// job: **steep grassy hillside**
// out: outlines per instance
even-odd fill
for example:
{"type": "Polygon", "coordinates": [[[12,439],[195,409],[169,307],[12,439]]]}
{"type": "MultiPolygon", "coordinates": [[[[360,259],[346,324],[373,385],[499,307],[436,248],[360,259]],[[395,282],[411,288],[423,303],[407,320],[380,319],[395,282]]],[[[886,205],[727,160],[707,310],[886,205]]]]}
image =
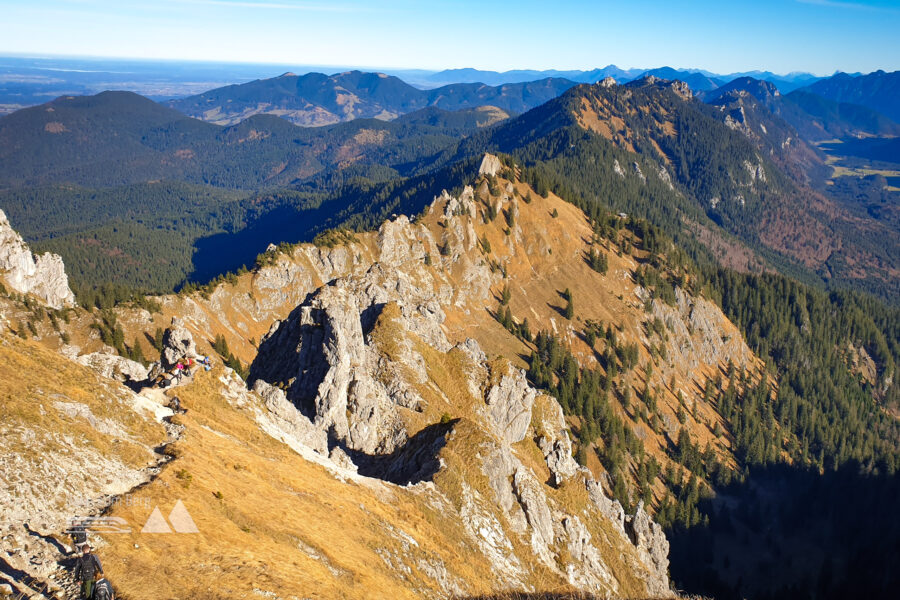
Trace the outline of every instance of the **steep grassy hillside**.
{"type": "MultiPolygon", "coordinates": [[[[649,528],[641,506],[627,522],[595,478],[603,469],[579,470],[572,458],[567,424],[556,401],[528,387],[524,375],[492,351],[490,360],[460,333],[464,310],[481,320],[487,331],[476,339],[505,338],[505,344],[520,344],[484,310],[485,303],[504,277],[487,259],[513,263],[530,260],[523,244],[545,244],[568,226],[584,227],[584,215],[557,198],[532,202],[509,234],[518,243],[493,257],[478,241],[502,236],[501,217],[486,219],[490,183],[483,180],[477,201],[471,187],[461,200],[442,196],[418,225],[401,218],[331,249],[300,246],[287,255],[272,255],[269,266],[193,296],[158,298],[163,315],[125,308],[103,315],[76,309],[57,317],[15,297],[1,301],[12,325],[30,313],[36,339],[52,347],[64,338],[85,350],[100,349],[108,327],[128,341],[173,313],[181,316],[205,352],[211,335],[222,335],[241,356],[254,352],[247,335],[294,322],[309,306],[332,318],[346,305],[348,321],[334,320],[328,325],[341,340],[365,319],[366,333],[348,342],[347,353],[363,352],[347,392],[354,399],[334,415],[353,421],[355,436],[382,435],[382,443],[397,443],[391,451],[364,452],[350,437],[330,449],[302,429],[314,426],[271,385],[250,393],[234,372],[218,366],[165,395],[178,395],[187,413],[170,418],[177,439],[164,450],[171,459],[152,483],[132,491],[129,502],[115,503],[105,515],[131,524],[131,533],[98,535],[94,539],[109,574],[126,598],[158,597],[186,593],[195,598],[227,598],[254,593],[352,595],[368,593],[414,597],[476,596],[502,590],[584,590],[621,597],[668,595],[664,551],[656,548],[662,532],[649,528]],[[166,515],[180,499],[200,533],[163,535],[140,532],[155,505],[166,515]],[[403,429],[383,428],[360,403],[380,389],[389,390],[389,412],[380,404],[374,413],[403,429]],[[548,208],[566,212],[549,232],[526,236],[521,227],[548,217],[548,208]],[[104,318],[95,334],[88,326],[94,318],[104,318]],[[363,304],[374,289],[376,304],[363,304]]],[[[253,370],[274,368],[296,350],[267,335],[253,370]]],[[[560,259],[583,245],[577,236],[558,248],[560,259]]],[[[542,265],[539,251],[532,262],[542,273],[553,273],[552,261],[542,265]]],[[[168,399],[156,390],[146,399],[157,406],[168,399]]],[[[345,358],[323,345],[320,355],[345,358]]],[[[333,376],[333,389],[341,391],[340,375],[333,376]]],[[[289,395],[291,382],[278,383],[289,395]]]]}
{"type": "MultiPolygon", "coordinates": [[[[242,369],[251,362],[250,377],[280,387],[301,409],[329,421],[364,474],[382,473],[379,452],[398,457],[424,456],[417,451],[389,449],[392,437],[371,439],[371,431],[389,432],[378,403],[369,417],[365,391],[385,384],[362,366],[375,364],[397,384],[393,397],[404,399],[399,419],[408,433],[441,432],[452,423],[460,438],[438,452],[451,469],[434,477],[434,484],[456,503],[460,472],[478,479],[470,449],[481,435],[465,425],[481,404],[462,343],[470,337],[487,356],[488,389],[507,361],[527,369],[528,384],[558,399],[575,440],[574,455],[629,510],[642,500],[669,529],[674,579],[689,589],[731,597],[787,593],[823,576],[826,553],[834,590],[867,589],[879,596],[891,581],[866,579],[860,556],[878,573],[891,548],[866,522],[885,513],[897,469],[896,370],[900,316],[863,296],[817,292],[778,275],[743,275],[710,267],[697,270],[660,230],[641,220],[596,211],[594,219],[545,188],[543,195],[522,180],[527,172],[489,157],[485,174],[456,197],[441,196],[411,225],[403,217],[386,222],[377,233],[332,233],[313,245],[286,246],[262,257],[258,269],[194,292],[157,299],[159,313],[121,306],[114,315],[70,310],[69,322],[12,299],[3,304],[11,327],[54,348],[63,336],[86,351],[102,350],[103,340],[120,338],[152,360],[155,343],[174,316],[183,317],[202,349],[242,369]],[[347,430],[340,429],[344,410],[323,411],[325,399],[308,395],[312,367],[294,371],[294,354],[315,341],[318,327],[347,344],[345,353],[322,352],[328,357],[348,356],[347,430]],[[855,502],[871,509],[866,514],[831,511],[844,505],[805,502],[808,487],[828,495],[849,481],[856,486],[855,502]],[[772,572],[765,581],[751,578],[760,563],[772,572]],[[346,315],[359,314],[360,336],[353,334],[346,315]],[[300,331],[300,344],[272,344],[300,331]],[[853,544],[839,542],[849,529],[860,533],[853,544]]],[[[178,546],[202,564],[217,564],[204,557],[239,543],[252,544],[262,556],[277,555],[302,542],[297,567],[314,560],[339,582],[324,575],[314,586],[346,585],[339,572],[357,572],[359,579],[393,590],[403,569],[392,557],[389,577],[324,550],[305,536],[344,534],[303,522],[274,526],[254,513],[237,509],[229,498],[254,495],[256,486],[272,486],[277,511],[320,511],[306,501],[356,513],[355,505],[311,495],[280,499],[298,471],[279,445],[257,436],[212,460],[204,459],[215,445],[244,439],[260,399],[238,395],[239,381],[201,373],[179,394],[189,407],[182,453],[149,491],[170,504],[181,496],[198,521],[222,524],[220,537],[178,546]],[[231,453],[252,464],[292,466],[274,482],[260,483],[256,466],[232,481],[231,453]]],[[[417,534],[454,536],[456,525],[440,522],[422,530],[404,496],[372,505],[366,491],[359,519],[366,540],[371,514],[403,523],[402,530],[418,541],[413,554],[428,547],[417,534]]],[[[541,403],[536,401],[531,432],[514,448],[516,457],[544,479],[541,403]]],[[[241,568],[246,576],[224,580],[232,591],[253,582],[260,591],[294,585],[278,566],[267,580],[248,555],[241,568]]],[[[126,555],[151,567],[174,546],[119,539],[111,556],[126,555]]],[[[164,576],[185,582],[187,569],[174,564],[139,584],[161,593],[164,576]]],[[[223,593],[211,583],[214,570],[190,584],[199,597],[223,593]]],[[[407,564],[415,589],[431,590],[416,565],[407,564]]],[[[565,484],[566,498],[543,492],[569,508],[578,496],[565,484]]],[[[468,567],[442,556],[449,573],[469,572],[468,567]]],[[[416,481],[403,469],[387,477],[394,481],[416,481]]],[[[555,585],[539,569],[533,572],[544,589],[555,585]]],[[[370,555],[348,540],[353,557],[370,555]]],[[[619,589],[635,589],[617,574],[619,589]]],[[[311,475],[317,489],[333,488],[311,475]]],[[[129,520],[138,512],[118,507],[129,520]]],[[[123,565],[116,576],[128,580],[123,565]]]]}

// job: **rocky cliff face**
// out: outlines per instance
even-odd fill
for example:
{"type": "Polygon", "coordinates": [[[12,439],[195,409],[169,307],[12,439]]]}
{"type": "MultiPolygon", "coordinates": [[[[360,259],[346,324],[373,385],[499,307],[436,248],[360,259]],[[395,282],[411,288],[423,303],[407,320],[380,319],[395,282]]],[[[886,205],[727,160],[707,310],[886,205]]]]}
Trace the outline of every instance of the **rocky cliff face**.
{"type": "Polygon", "coordinates": [[[532,584],[528,575],[539,565],[554,574],[558,581],[586,591],[616,595],[634,593],[623,586],[621,567],[609,554],[609,535],[618,536],[617,543],[634,576],[643,582],[646,594],[668,595],[666,539],[641,508],[634,516],[610,521],[604,511],[623,512],[620,505],[606,496],[598,482],[574,461],[567,427],[558,403],[529,386],[522,371],[503,361],[490,363],[472,338],[452,347],[440,327],[444,319],[438,282],[428,275],[416,279],[403,266],[377,265],[364,274],[339,279],[315,293],[264,339],[250,375],[259,391],[290,400],[298,408],[294,421],[310,420],[298,428],[324,456],[321,440],[348,456],[360,473],[400,484],[432,484],[467,533],[468,540],[483,555],[505,587],[527,588],[532,584]],[[574,512],[563,499],[580,496],[593,489],[593,499],[574,512]],[[461,379],[438,376],[453,362],[461,379]],[[535,422],[534,407],[540,395],[540,423],[535,422]],[[472,460],[464,467],[457,463],[463,454],[472,460]],[[472,471],[463,478],[458,468],[472,471]]]}
{"type": "Polygon", "coordinates": [[[20,293],[34,295],[48,306],[57,309],[74,305],[75,301],[74,295],[68,284],[68,280],[61,257],[51,253],[35,256],[21,237],[11,226],[5,214],[0,209],[0,280],[4,280],[9,287],[20,293]]]}
{"type": "MultiPolygon", "coordinates": [[[[439,242],[425,224],[411,224],[404,216],[383,225],[378,234],[378,261],[364,271],[339,277],[316,290],[285,319],[276,323],[261,341],[249,381],[286,411],[285,399],[296,408],[297,429],[322,455],[339,453],[361,473],[401,484],[433,483],[505,587],[530,587],[529,573],[540,564],[561,581],[582,590],[615,595],[634,593],[623,588],[621,565],[610,557],[608,535],[616,536],[622,555],[649,595],[668,595],[667,562],[668,542],[643,509],[626,519],[619,503],[609,499],[591,473],[574,462],[569,431],[558,402],[529,386],[522,370],[505,361],[489,361],[472,337],[453,345],[445,332],[446,313],[462,306],[483,306],[499,277],[485,261],[472,260],[469,253],[475,241],[475,191],[468,187],[459,198],[438,197],[430,213],[441,218],[443,237],[439,242]],[[441,266],[423,270],[424,255],[443,254],[441,266]],[[562,497],[582,496],[586,503],[574,513],[562,497]],[[466,467],[454,465],[462,453],[472,456],[466,467]],[[471,478],[461,478],[456,467],[473,471],[471,478]],[[447,377],[447,364],[456,366],[456,377],[447,377]],[[461,278],[468,286],[452,285],[461,278]]],[[[482,170],[494,176],[500,169],[499,161],[484,160],[482,170]]]]}

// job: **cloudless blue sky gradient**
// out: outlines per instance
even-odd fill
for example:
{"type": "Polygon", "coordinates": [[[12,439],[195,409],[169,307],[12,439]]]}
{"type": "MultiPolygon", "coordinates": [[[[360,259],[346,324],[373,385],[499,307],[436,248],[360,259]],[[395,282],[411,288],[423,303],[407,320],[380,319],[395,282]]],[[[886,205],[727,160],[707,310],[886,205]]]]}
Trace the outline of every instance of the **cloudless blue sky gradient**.
{"type": "Polygon", "coordinates": [[[282,64],[436,69],[466,67],[496,70],[521,69],[588,69],[601,66],[701,68],[720,73],[752,70],[807,71],[822,75],[838,71],[900,70],[900,0],[760,0],[753,2],[722,0],[539,1],[531,0],[394,0],[378,2],[339,0],[0,0],[0,54],[93,56],[275,63],[282,64]]]}

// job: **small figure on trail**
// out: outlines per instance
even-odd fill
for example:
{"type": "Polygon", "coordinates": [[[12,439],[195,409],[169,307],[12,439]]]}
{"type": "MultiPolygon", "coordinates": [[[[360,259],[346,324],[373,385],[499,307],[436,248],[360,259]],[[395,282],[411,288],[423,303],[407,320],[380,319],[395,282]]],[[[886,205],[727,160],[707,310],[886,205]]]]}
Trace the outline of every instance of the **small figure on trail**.
{"type": "Polygon", "coordinates": [[[98,575],[102,578],[102,566],[98,557],[91,552],[90,545],[86,543],[81,546],[82,551],[82,555],[78,557],[74,572],[76,579],[82,580],[81,592],[83,600],[89,600],[93,599],[94,586],[98,575]]]}
{"type": "Polygon", "coordinates": [[[72,539],[74,551],[76,554],[80,548],[87,542],[87,530],[85,522],[81,520],[75,520],[72,525],[69,531],[72,539]]]}
{"type": "Polygon", "coordinates": [[[207,371],[207,372],[211,370],[211,362],[209,356],[203,356],[203,357],[200,362],[203,366],[205,371],[207,371]]]}
{"type": "Polygon", "coordinates": [[[170,401],[168,406],[172,409],[174,413],[183,413],[187,412],[185,408],[183,410],[179,396],[174,396],[170,401]]]}
{"type": "Polygon", "coordinates": [[[112,587],[109,581],[104,576],[102,572],[100,572],[95,583],[92,600],[115,600],[115,595],[112,587]]]}

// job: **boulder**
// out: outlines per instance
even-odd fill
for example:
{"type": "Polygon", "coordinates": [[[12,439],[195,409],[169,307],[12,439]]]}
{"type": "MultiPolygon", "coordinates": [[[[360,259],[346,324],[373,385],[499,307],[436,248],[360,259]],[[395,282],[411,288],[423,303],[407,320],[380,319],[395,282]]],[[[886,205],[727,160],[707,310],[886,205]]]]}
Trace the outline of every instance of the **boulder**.
{"type": "Polygon", "coordinates": [[[336,445],[330,452],[329,455],[330,460],[340,467],[354,471],[358,468],[353,462],[349,455],[345,451],[336,445]]]}
{"type": "Polygon", "coordinates": [[[536,391],[528,385],[524,371],[510,367],[508,373],[501,377],[499,382],[490,388],[485,399],[491,419],[499,436],[509,443],[515,443],[524,439],[531,421],[532,409],[536,395],[536,391]]]}
{"type": "Polygon", "coordinates": [[[193,358],[198,356],[196,346],[191,333],[183,325],[181,320],[177,318],[173,318],[172,327],[166,330],[163,337],[163,350],[161,354],[161,362],[163,367],[167,370],[172,368],[179,362],[189,357],[193,358]]]}
{"type": "Polygon", "coordinates": [[[92,369],[103,377],[115,379],[121,382],[141,382],[147,380],[149,375],[148,368],[136,362],[114,354],[96,352],[79,356],[73,359],[79,363],[92,369]]]}

